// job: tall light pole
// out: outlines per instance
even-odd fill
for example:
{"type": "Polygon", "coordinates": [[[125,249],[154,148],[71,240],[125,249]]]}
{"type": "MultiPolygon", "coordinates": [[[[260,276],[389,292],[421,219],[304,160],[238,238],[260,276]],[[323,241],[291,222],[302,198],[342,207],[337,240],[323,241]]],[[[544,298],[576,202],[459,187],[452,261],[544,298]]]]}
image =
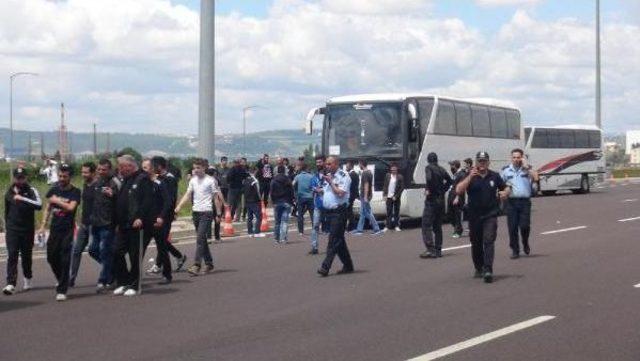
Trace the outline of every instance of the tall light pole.
{"type": "Polygon", "coordinates": [[[13,83],[15,78],[25,75],[35,76],[39,75],[37,73],[27,72],[18,72],[10,75],[10,117],[9,121],[10,129],[10,149],[9,153],[10,163],[9,169],[12,173],[12,165],[14,154],[13,155],[14,149],[14,140],[13,117],[13,83]]]}
{"type": "Polygon", "coordinates": [[[200,47],[199,70],[199,92],[198,137],[199,141],[198,146],[198,156],[207,159],[213,163],[215,155],[215,72],[215,48],[214,44],[215,40],[215,7],[214,0],[201,0],[200,17],[200,47]]]}
{"type": "Polygon", "coordinates": [[[251,109],[259,108],[266,109],[265,107],[258,105],[253,105],[245,107],[242,109],[243,117],[243,147],[242,152],[244,157],[246,157],[246,112],[251,109]]]}
{"type": "Polygon", "coordinates": [[[596,105],[595,124],[598,128],[602,128],[601,113],[601,59],[600,36],[600,0],[596,0],[596,105]]]}

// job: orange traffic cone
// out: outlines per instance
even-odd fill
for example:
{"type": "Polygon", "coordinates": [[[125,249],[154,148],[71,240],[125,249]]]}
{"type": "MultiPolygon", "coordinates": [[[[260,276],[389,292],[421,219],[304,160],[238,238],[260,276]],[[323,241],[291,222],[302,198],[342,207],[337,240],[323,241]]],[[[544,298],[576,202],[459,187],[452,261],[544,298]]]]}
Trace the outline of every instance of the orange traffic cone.
{"type": "Polygon", "coordinates": [[[225,209],[225,215],[223,233],[224,236],[234,236],[234,229],[232,224],[231,213],[230,207],[227,206],[225,209]]]}
{"type": "Polygon", "coordinates": [[[261,207],[262,218],[260,227],[260,231],[263,232],[268,232],[269,228],[268,221],[269,223],[265,202],[262,202],[261,207]]]}

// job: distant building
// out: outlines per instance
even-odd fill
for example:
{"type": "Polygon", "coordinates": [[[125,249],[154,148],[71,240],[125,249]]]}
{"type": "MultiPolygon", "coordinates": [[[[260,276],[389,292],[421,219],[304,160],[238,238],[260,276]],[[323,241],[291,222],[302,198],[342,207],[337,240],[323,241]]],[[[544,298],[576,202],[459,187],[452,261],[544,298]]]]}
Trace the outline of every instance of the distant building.
{"type": "Polygon", "coordinates": [[[630,156],[630,163],[633,165],[640,165],[640,142],[631,145],[631,150],[629,154],[630,156]]]}
{"type": "Polygon", "coordinates": [[[603,145],[605,145],[605,148],[606,152],[611,153],[617,152],[620,148],[622,146],[616,142],[607,142],[603,145]]]}
{"type": "Polygon", "coordinates": [[[640,143],[640,130],[631,130],[626,132],[626,143],[625,154],[627,155],[631,155],[632,145],[640,143]]]}

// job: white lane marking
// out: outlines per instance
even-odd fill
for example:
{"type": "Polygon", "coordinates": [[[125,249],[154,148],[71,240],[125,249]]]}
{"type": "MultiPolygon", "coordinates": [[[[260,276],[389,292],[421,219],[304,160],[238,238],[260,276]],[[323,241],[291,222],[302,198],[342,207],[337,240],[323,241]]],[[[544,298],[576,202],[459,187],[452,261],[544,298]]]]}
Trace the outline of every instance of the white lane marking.
{"type": "Polygon", "coordinates": [[[640,288],[640,284],[637,284],[633,287],[637,288],[640,288]]]}
{"type": "Polygon", "coordinates": [[[587,226],[576,226],[578,227],[573,227],[562,229],[549,231],[543,232],[540,234],[545,235],[559,233],[566,232],[583,229],[587,228],[587,226]]]}
{"type": "Polygon", "coordinates": [[[447,248],[443,248],[442,251],[447,251],[451,250],[462,249],[471,247],[471,245],[469,243],[468,245],[456,246],[447,248]]]}
{"type": "Polygon", "coordinates": [[[619,219],[618,222],[627,222],[631,221],[640,220],[640,217],[633,217],[631,218],[619,219]]]}
{"type": "Polygon", "coordinates": [[[478,345],[504,336],[554,319],[557,316],[544,315],[503,328],[453,345],[434,351],[428,353],[409,360],[407,361],[428,361],[437,359],[478,345]]]}
{"type": "Polygon", "coordinates": [[[626,199],[621,202],[626,203],[634,202],[638,201],[638,199],[626,199]]]}

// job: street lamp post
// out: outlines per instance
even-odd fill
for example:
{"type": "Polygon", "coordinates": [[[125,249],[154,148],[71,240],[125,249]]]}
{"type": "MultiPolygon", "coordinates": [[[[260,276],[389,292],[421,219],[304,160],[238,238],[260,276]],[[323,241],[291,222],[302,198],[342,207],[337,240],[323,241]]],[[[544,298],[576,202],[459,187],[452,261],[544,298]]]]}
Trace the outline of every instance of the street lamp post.
{"type": "MultiPolygon", "coordinates": [[[[9,165],[10,163],[9,169],[12,173],[12,167],[14,147],[14,140],[13,117],[13,85],[14,79],[20,76],[26,75],[37,76],[37,73],[27,72],[18,72],[10,75],[10,117],[9,121],[10,129],[10,149],[9,154],[10,160],[9,165]]],[[[11,173],[10,176],[11,178],[11,173]]]]}
{"type": "Polygon", "coordinates": [[[244,157],[246,157],[246,112],[251,109],[260,108],[265,109],[267,109],[259,105],[252,105],[250,106],[245,107],[242,109],[243,115],[243,147],[242,152],[244,157]]]}
{"type": "Polygon", "coordinates": [[[600,0],[596,0],[596,102],[596,106],[595,123],[598,128],[602,128],[601,115],[601,57],[600,34],[600,0]]]}

